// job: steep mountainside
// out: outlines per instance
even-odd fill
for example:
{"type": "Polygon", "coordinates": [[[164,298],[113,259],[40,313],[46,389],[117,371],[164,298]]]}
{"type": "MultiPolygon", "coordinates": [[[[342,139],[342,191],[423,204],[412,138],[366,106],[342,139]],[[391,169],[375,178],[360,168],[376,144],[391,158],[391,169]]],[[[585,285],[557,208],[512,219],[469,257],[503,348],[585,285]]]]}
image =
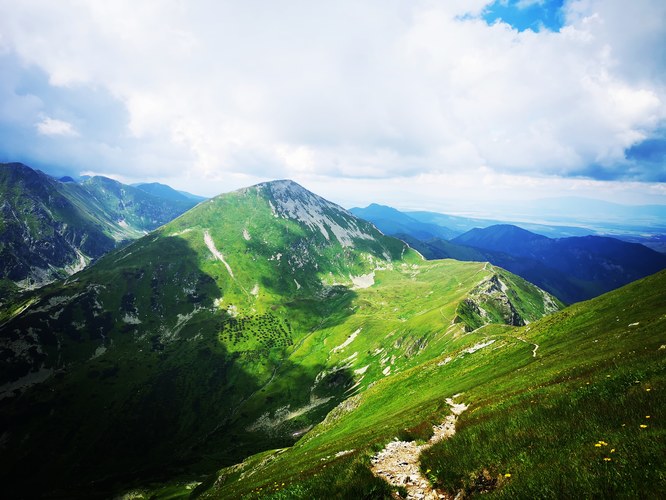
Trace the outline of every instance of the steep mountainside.
{"type": "MultiPolygon", "coordinates": [[[[666,327],[666,271],[597,298],[571,307],[523,327],[489,325],[469,334],[448,339],[439,355],[408,370],[376,382],[372,387],[341,404],[291,448],[274,450],[248,458],[244,462],[220,470],[195,490],[203,498],[390,498],[397,490],[370,472],[375,456],[400,439],[405,449],[417,440],[428,441],[434,429],[448,418],[454,401],[460,414],[454,435],[424,450],[418,458],[422,480],[432,485],[438,498],[481,496],[492,498],[663,498],[666,494],[664,473],[666,428],[661,417],[666,409],[666,372],[664,338],[666,327]]],[[[414,475],[406,477],[398,469],[389,471],[403,485],[414,485],[414,475]]],[[[186,491],[184,485],[174,482],[159,491],[186,491]]],[[[133,491],[148,495],[157,490],[133,491]]]]}
{"type": "Polygon", "coordinates": [[[385,234],[389,235],[406,234],[422,240],[435,238],[450,239],[462,233],[459,231],[454,231],[440,225],[422,222],[393,208],[376,204],[374,203],[364,208],[353,208],[349,211],[358,217],[371,222],[385,234]]]}
{"type": "Polygon", "coordinates": [[[174,202],[153,196],[142,191],[102,177],[89,178],[80,184],[59,181],[19,163],[0,164],[0,287],[9,292],[41,286],[58,278],[72,274],[124,241],[136,238],[174,218],[195,204],[188,200],[174,202]]]}
{"type": "Polygon", "coordinates": [[[558,308],[557,300],[520,278],[488,264],[450,261],[427,262],[401,241],[382,235],[375,227],[290,181],[276,181],[247,188],[209,200],[136,242],[108,254],[75,277],[28,294],[0,312],[0,426],[5,430],[0,468],[9,495],[104,496],[138,482],[184,474],[195,477],[263,450],[292,444],[337,405],[383,380],[399,376],[435,357],[476,327],[493,322],[527,324],[558,308]]]}

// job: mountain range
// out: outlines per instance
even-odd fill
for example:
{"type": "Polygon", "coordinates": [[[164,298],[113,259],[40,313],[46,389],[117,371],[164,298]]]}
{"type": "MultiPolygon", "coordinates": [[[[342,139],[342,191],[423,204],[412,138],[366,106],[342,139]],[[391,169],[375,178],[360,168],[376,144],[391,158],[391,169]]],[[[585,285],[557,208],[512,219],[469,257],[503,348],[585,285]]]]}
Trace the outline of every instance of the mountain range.
{"type": "MultiPolygon", "coordinates": [[[[0,305],[0,475],[7,498],[391,498],[422,487],[436,495],[523,497],[641,497],[666,495],[663,475],[665,430],[659,417],[666,406],[664,348],[666,270],[569,308],[549,292],[486,260],[426,260],[402,240],[383,234],[374,225],[293,182],[284,180],[264,183],[205,200],[179,216],[122,245],[109,249],[84,269],[36,289],[25,288],[0,305]],[[412,478],[393,470],[377,472],[377,457],[388,452],[391,441],[404,448],[422,447],[412,478]],[[449,438],[425,447],[441,431],[449,438]]],[[[514,259],[537,260],[552,239],[502,225],[462,235],[464,245],[433,237],[459,251],[480,256],[524,252],[514,259]]],[[[104,188],[95,196],[104,213],[128,200],[126,187],[96,179],[104,188]]],[[[78,183],[52,181],[37,171],[38,184],[48,186],[52,198],[40,198],[46,213],[66,185],[77,191],[94,178],[78,183]]],[[[601,257],[594,247],[614,243],[596,240],[580,247],[580,268],[601,257]]],[[[129,225],[159,221],[143,214],[123,219],[129,225]]],[[[118,215],[90,223],[110,232],[118,215]]],[[[130,194],[155,198],[138,187],[130,194]]],[[[434,227],[417,226],[425,238],[434,227]]]]}
{"type": "MultiPolygon", "coordinates": [[[[373,203],[364,208],[355,207],[350,209],[353,214],[359,217],[372,222],[380,229],[387,234],[405,234],[423,240],[427,239],[429,234],[432,238],[439,238],[449,240],[472,229],[508,223],[498,219],[489,219],[473,218],[426,211],[413,211],[401,212],[394,208],[373,203]],[[420,231],[422,224],[428,229],[425,233],[420,231]]],[[[595,230],[582,227],[553,224],[542,224],[530,222],[519,222],[520,227],[536,233],[555,238],[559,237],[580,236],[595,234],[595,230]]]]}
{"type": "Polygon", "coordinates": [[[465,261],[488,261],[513,272],[553,294],[565,303],[572,303],[589,299],[666,268],[666,256],[642,245],[613,238],[593,235],[552,238],[509,224],[496,224],[459,233],[469,222],[460,222],[458,218],[444,215],[440,217],[428,216],[427,220],[456,223],[456,231],[446,228],[441,231],[453,231],[459,234],[449,239],[434,236],[435,230],[428,233],[420,230],[422,221],[417,221],[411,227],[407,218],[412,216],[387,207],[372,206],[357,212],[363,214],[386,233],[400,238],[429,259],[452,258],[465,261]]]}
{"type": "Polygon", "coordinates": [[[171,220],[195,205],[198,201],[177,193],[166,186],[157,190],[153,184],[135,188],[104,177],[89,177],[77,183],[70,179],[60,181],[20,163],[0,164],[0,286],[6,297],[22,289],[35,288],[77,272],[109,251],[126,242],[137,238],[171,220]],[[180,197],[175,199],[164,187],[180,197]]]}
{"type": "Polygon", "coordinates": [[[155,479],[179,471],[205,472],[207,463],[231,464],[264,449],[291,444],[344,400],[391,374],[398,374],[439,354],[448,341],[489,322],[523,325],[561,307],[556,299],[514,275],[483,263],[427,262],[401,241],[382,235],[374,226],[287,180],[254,186],[209,200],[133,243],[104,255],[97,263],[66,280],[25,295],[2,313],[0,331],[2,357],[0,423],[12,431],[5,435],[2,471],[14,478],[28,471],[37,492],[48,486],[63,495],[89,495],[93,491],[107,491],[138,477],[155,479]]]}

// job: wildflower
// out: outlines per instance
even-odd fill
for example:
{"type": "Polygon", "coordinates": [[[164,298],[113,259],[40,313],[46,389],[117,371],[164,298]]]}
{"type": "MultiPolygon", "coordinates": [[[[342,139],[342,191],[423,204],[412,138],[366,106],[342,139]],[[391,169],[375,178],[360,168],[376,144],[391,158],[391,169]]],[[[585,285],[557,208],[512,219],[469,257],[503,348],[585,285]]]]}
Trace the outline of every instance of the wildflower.
{"type": "Polygon", "coordinates": [[[611,461],[612,459],[608,457],[604,457],[604,458],[603,460],[607,462],[611,461]]]}
{"type": "Polygon", "coordinates": [[[431,469],[427,469],[426,472],[426,474],[431,472],[431,469]]]}
{"type": "Polygon", "coordinates": [[[644,424],[641,424],[640,427],[642,429],[647,428],[648,426],[644,424]]]}
{"type": "Polygon", "coordinates": [[[651,390],[651,388],[647,388],[646,391],[646,392],[650,392],[651,390]]]}
{"type": "Polygon", "coordinates": [[[649,419],[650,417],[650,415],[645,416],[646,419],[649,419]]]}
{"type": "Polygon", "coordinates": [[[603,446],[599,443],[595,443],[594,447],[595,446],[596,447],[600,447],[603,446]]]}
{"type": "Polygon", "coordinates": [[[614,448],[610,450],[610,453],[613,453],[617,450],[614,448]]]}
{"type": "Polygon", "coordinates": [[[510,473],[506,473],[505,472],[504,477],[507,478],[511,477],[511,474],[510,473]]]}

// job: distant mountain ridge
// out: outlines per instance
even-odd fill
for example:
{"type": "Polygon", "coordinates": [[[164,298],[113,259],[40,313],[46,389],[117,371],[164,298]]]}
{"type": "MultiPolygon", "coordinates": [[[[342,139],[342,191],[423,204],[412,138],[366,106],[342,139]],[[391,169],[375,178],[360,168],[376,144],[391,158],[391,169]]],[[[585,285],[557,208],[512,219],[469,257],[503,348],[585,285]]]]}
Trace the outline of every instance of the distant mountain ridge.
{"type": "MultiPolygon", "coordinates": [[[[590,299],[666,268],[666,256],[637,243],[631,243],[608,237],[588,236],[551,239],[511,225],[498,225],[482,229],[474,229],[454,239],[448,244],[474,250],[479,253],[469,255],[471,259],[481,258],[512,271],[545,289],[567,303],[590,299]]],[[[466,260],[460,249],[452,251],[431,240],[429,258],[438,258],[455,255],[466,260]]],[[[420,243],[414,242],[418,250],[420,243]]]]}
{"type": "Polygon", "coordinates": [[[450,239],[461,233],[452,230],[444,226],[420,221],[412,217],[393,208],[372,203],[365,208],[351,208],[350,212],[359,217],[371,222],[387,235],[406,234],[410,234],[416,238],[424,240],[434,238],[450,239]]]}
{"type": "Polygon", "coordinates": [[[426,211],[407,211],[403,212],[391,207],[372,203],[368,207],[350,209],[354,214],[371,222],[384,232],[392,235],[399,234],[408,235],[423,240],[430,238],[438,238],[449,240],[475,228],[482,228],[500,224],[513,224],[535,233],[550,237],[580,236],[594,234],[592,230],[580,227],[542,224],[523,222],[519,223],[489,219],[483,219],[444,214],[426,211]]]}
{"type": "Polygon", "coordinates": [[[158,197],[175,201],[180,201],[180,202],[189,200],[204,201],[206,198],[182,191],[178,191],[167,185],[156,182],[151,183],[144,183],[134,184],[133,186],[143,191],[158,197]]]}
{"type": "Polygon", "coordinates": [[[74,273],[125,241],[134,239],[171,220],[196,204],[192,199],[174,200],[166,199],[104,177],[90,177],[78,183],[68,179],[60,181],[20,163],[0,164],[0,282],[6,291],[42,286],[54,280],[74,273]]]}

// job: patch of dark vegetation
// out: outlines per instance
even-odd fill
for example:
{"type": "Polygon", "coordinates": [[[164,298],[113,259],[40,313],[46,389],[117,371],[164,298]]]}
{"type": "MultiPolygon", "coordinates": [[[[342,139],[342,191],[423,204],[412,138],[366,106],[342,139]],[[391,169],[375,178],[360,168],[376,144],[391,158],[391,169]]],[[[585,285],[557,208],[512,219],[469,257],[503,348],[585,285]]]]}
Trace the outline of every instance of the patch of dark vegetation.
{"type": "Polygon", "coordinates": [[[282,320],[272,313],[260,315],[253,315],[237,318],[230,317],[220,324],[219,340],[233,347],[242,348],[239,350],[269,349],[280,347],[284,348],[293,345],[293,331],[289,322],[282,320]]]}

